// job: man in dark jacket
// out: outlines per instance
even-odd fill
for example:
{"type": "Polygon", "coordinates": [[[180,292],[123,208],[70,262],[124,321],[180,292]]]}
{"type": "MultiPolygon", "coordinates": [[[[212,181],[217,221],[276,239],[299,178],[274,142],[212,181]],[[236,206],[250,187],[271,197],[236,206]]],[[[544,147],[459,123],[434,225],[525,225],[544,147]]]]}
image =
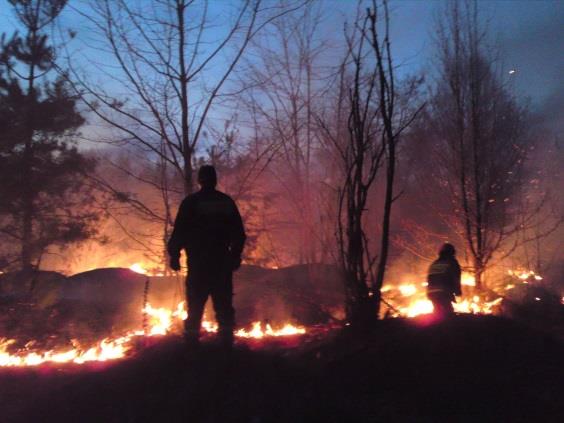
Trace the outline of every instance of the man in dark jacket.
{"type": "Polygon", "coordinates": [[[232,272],[240,267],[242,251],[246,237],[241,217],[235,202],[227,195],[215,189],[217,182],[216,170],[213,166],[206,165],[199,168],[198,181],[201,187],[200,191],[186,197],[181,204],[176,218],[173,231],[168,244],[171,268],[176,271],[180,270],[179,253],[183,248],[187,254],[188,272],[186,288],[188,307],[188,318],[185,322],[185,336],[188,341],[197,342],[199,338],[201,322],[207,297],[211,296],[219,328],[219,335],[222,342],[230,346],[233,341],[233,330],[235,324],[233,302],[232,272]]]}
{"type": "Polygon", "coordinates": [[[428,279],[427,296],[432,301],[435,313],[440,316],[450,315],[454,313],[452,302],[456,300],[454,296],[461,296],[461,269],[455,257],[455,249],[453,245],[445,243],[439,252],[439,258],[432,263],[428,272],[428,279]]]}

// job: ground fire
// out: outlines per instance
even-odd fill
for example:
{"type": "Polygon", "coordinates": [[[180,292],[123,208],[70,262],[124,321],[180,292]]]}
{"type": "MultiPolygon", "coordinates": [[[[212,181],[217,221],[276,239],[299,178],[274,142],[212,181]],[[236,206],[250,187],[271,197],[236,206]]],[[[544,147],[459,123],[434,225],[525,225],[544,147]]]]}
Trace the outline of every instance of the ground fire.
{"type": "MultiPolygon", "coordinates": [[[[180,331],[181,324],[189,315],[184,301],[180,301],[175,308],[155,307],[148,303],[140,311],[144,317],[145,327],[127,332],[121,336],[105,338],[93,345],[87,346],[82,345],[76,340],[72,340],[71,345],[44,351],[34,349],[34,340],[26,343],[23,349],[13,349],[16,340],[0,338],[0,367],[37,366],[46,363],[71,363],[80,364],[97,361],[101,362],[125,358],[134,354],[139,341],[146,337],[163,336],[180,331]]],[[[386,317],[405,317],[410,318],[432,313],[433,305],[426,297],[426,282],[385,285],[382,290],[383,296],[391,308],[386,317]]],[[[306,327],[289,323],[275,326],[267,322],[255,321],[247,328],[238,329],[234,334],[238,339],[245,340],[253,339],[257,340],[274,338],[302,336],[308,333],[306,327]]],[[[495,314],[503,299],[503,291],[495,299],[487,300],[478,295],[463,296],[454,306],[455,312],[462,314],[495,314]]],[[[542,277],[531,270],[517,269],[506,272],[513,282],[505,285],[503,290],[511,290],[518,284],[527,284],[541,281],[542,277]]],[[[162,276],[158,272],[153,273],[140,263],[136,263],[129,268],[142,275],[162,276]]],[[[212,334],[217,333],[217,324],[210,320],[203,320],[202,327],[204,332],[212,334]]],[[[462,276],[462,285],[471,288],[475,285],[471,274],[464,272],[462,276]]]]}
{"type": "MultiPolygon", "coordinates": [[[[33,340],[27,343],[25,349],[12,353],[8,352],[9,348],[16,341],[0,337],[0,366],[4,367],[23,366],[35,366],[45,363],[70,363],[81,364],[94,361],[107,361],[126,357],[134,349],[135,341],[142,338],[170,334],[174,329],[174,324],[186,319],[188,315],[184,302],[180,302],[176,309],[154,308],[148,303],[143,310],[147,318],[148,323],[146,328],[129,332],[120,337],[103,339],[97,345],[85,348],[76,342],[70,347],[47,351],[33,351],[33,340]]],[[[295,326],[289,323],[280,328],[273,328],[269,323],[253,322],[251,330],[241,329],[236,331],[235,336],[239,338],[252,339],[261,339],[271,337],[278,337],[302,335],[306,333],[306,329],[300,326],[295,326]]],[[[209,333],[217,333],[217,327],[215,323],[210,321],[203,321],[203,330],[209,333]]]]}
{"type": "MultiPolygon", "coordinates": [[[[505,292],[514,288],[519,284],[527,284],[542,281],[542,277],[533,270],[517,269],[511,269],[506,272],[512,283],[506,283],[496,289],[489,292],[489,296],[494,298],[486,299],[482,296],[473,294],[470,290],[475,286],[474,276],[467,272],[463,272],[461,276],[461,283],[464,289],[463,295],[453,305],[456,313],[486,314],[495,314],[504,299],[505,292]]],[[[427,281],[417,283],[406,283],[398,285],[385,285],[382,289],[383,297],[389,304],[388,315],[394,317],[415,317],[421,315],[433,313],[433,304],[426,297],[427,281]]]]}

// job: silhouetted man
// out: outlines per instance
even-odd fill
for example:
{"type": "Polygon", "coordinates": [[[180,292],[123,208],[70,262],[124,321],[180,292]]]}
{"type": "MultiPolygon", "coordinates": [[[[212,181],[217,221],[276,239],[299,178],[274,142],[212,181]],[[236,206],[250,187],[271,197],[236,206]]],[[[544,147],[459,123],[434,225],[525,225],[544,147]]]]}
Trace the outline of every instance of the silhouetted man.
{"type": "Polygon", "coordinates": [[[453,245],[446,243],[441,247],[439,254],[439,258],[432,263],[428,272],[428,279],[427,296],[432,301],[435,313],[440,316],[450,315],[454,313],[452,302],[455,301],[455,297],[461,295],[461,269],[455,257],[455,249],[453,245]]]}
{"type": "Polygon", "coordinates": [[[188,273],[186,285],[188,308],[188,318],[185,322],[185,335],[188,342],[197,343],[199,338],[201,322],[207,298],[211,296],[219,328],[219,335],[222,342],[227,345],[231,345],[233,341],[234,318],[232,278],[232,272],[240,267],[241,255],[246,237],[241,217],[235,202],[227,195],[215,189],[217,182],[216,170],[213,166],[205,165],[200,168],[197,178],[202,190],[185,198],[181,204],[176,218],[172,235],[168,243],[168,251],[170,258],[170,265],[173,270],[180,270],[179,256],[183,248],[187,253],[188,273]]]}

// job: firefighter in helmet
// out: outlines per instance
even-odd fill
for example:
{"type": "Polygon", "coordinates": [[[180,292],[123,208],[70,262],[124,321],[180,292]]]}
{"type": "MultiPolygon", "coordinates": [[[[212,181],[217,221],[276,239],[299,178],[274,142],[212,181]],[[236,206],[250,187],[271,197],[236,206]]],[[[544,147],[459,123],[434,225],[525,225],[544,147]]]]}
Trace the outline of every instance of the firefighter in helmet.
{"type": "Polygon", "coordinates": [[[449,243],[444,243],[440,250],[438,259],[433,262],[429,268],[428,273],[427,297],[432,301],[435,313],[440,316],[450,315],[454,313],[452,302],[455,302],[455,296],[461,296],[461,271],[460,266],[455,257],[456,252],[454,246],[449,243]]]}
{"type": "Polygon", "coordinates": [[[232,302],[233,296],[232,273],[240,267],[242,251],[246,237],[241,217],[235,202],[228,195],[216,190],[217,176],[214,166],[204,165],[198,171],[198,182],[201,188],[198,192],[187,196],[182,202],[175,220],[173,231],[167,246],[171,268],[177,272],[180,268],[180,252],[183,248],[187,254],[188,274],[186,282],[186,289],[188,308],[188,318],[185,322],[185,338],[192,343],[197,343],[199,338],[201,322],[207,298],[211,296],[219,328],[219,335],[221,342],[228,346],[232,345],[235,314],[232,302]]]}

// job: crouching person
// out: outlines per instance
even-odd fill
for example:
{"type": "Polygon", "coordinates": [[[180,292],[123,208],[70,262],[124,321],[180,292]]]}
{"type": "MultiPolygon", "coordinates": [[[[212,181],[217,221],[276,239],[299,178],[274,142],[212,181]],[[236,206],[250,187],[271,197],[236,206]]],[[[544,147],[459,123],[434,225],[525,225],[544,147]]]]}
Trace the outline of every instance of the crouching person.
{"type": "Polygon", "coordinates": [[[440,317],[451,316],[454,312],[452,303],[455,301],[455,296],[461,296],[461,271],[460,266],[455,257],[456,252],[454,246],[446,242],[440,249],[438,259],[433,262],[430,267],[428,273],[428,278],[427,295],[429,299],[433,304],[435,314],[440,317]]]}
{"type": "Polygon", "coordinates": [[[235,312],[233,306],[233,292],[232,273],[240,267],[242,251],[246,237],[241,217],[235,202],[227,195],[215,189],[217,182],[215,167],[205,165],[200,168],[198,175],[198,182],[201,187],[200,191],[186,197],[181,204],[175,222],[173,231],[167,246],[172,270],[178,271],[180,267],[180,252],[183,248],[187,254],[188,273],[186,284],[188,311],[188,318],[185,322],[185,338],[190,343],[197,344],[199,339],[201,323],[207,298],[211,296],[218,326],[220,340],[224,346],[232,346],[235,321],[235,312]]]}

